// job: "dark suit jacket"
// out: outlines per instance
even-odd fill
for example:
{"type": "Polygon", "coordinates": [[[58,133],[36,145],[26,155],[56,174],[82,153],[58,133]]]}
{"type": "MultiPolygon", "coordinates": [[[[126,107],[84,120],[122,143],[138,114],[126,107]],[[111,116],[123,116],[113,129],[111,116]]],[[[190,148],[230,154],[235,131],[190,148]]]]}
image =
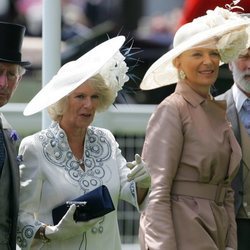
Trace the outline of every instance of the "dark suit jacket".
{"type": "MultiPolygon", "coordinates": [[[[230,89],[224,93],[216,97],[215,99],[220,100],[226,100],[227,102],[227,117],[229,121],[230,123],[231,121],[233,131],[236,138],[240,146],[241,146],[241,139],[239,123],[239,118],[237,110],[234,101],[232,92],[232,88],[230,89]]],[[[243,167],[241,162],[239,170],[237,175],[232,183],[233,188],[235,192],[235,208],[236,214],[238,213],[241,203],[242,205],[243,197],[243,167]]]]}
{"type": "MultiPolygon", "coordinates": [[[[10,174],[11,178],[10,177],[11,183],[10,182],[11,190],[11,194],[9,198],[10,204],[10,210],[12,222],[12,226],[10,236],[10,243],[11,249],[16,249],[16,238],[17,222],[19,206],[19,194],[20,184],[19,169],[17,159],[17,146],[16,141],[11,139],[10,136],[11,129],[9,128],[5,128],[6,126],[3,121],[3,129],[5,144],[6,149],[9,161],[10,174]]],[[[1,204],[2,207],[5,204],[1,204]]],[[[9,126],[7,123],[7,127],[9,126]]]]}

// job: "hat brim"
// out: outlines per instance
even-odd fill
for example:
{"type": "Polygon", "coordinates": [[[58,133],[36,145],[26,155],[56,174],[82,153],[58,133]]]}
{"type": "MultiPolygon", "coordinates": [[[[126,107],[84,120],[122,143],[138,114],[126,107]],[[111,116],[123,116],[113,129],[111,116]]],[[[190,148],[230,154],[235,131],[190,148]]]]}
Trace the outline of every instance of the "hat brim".
{"type": "Polygon", "coordinates": [[[30,65],[32,64],[28,61],[18,61],[8,60],[1,58],[0,57],[0,62],[3,62],[15,64],[19,65],[25,68],[26,67],[32,66],[30,65]]]}
{"type": "Polygon", "coordinates": [[[102,43],[91,50],[85,54],[75,61],[72,61],[63,65],[56,75],[38,92],[28,104],[25,109],[23,113],[26,116],[28,116],[38,112],[57,102],[65,96],[69,94],[87,80],[99,72],[102,67],[108,62],[121,47],[125,41],[125,36],[118,36],[102,43]]]}
{"type": "MultiPolygon", "coordinates": [[[[191,38],[172,49],[166,53],[153,63],[147,71],[139,87],[143,90],[149,90],[154,89],[168,85],[176,83],[178,80],[178,73],[172,62],[177,57],[185,51],[190,49],[196,45],[213,38],[221,37],[223,35],[235,30],[248,26],[250,22],[249,20],[242,20],[241,22],[237,22],[233,21],[226,23],[228,24],[218,26],[207,31],[202,32],[195,35],[191,38]]],[[[220,65],[223,65],[222,61],[220,65]]]]}

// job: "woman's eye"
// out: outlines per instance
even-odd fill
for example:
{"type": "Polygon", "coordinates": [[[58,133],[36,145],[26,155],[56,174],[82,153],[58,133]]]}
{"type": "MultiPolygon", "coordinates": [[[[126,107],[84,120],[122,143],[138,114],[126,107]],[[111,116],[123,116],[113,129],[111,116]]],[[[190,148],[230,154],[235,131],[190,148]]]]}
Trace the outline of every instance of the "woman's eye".
{"type": "Polygon", "coordinates": [[[80,99],[84,99],[84,95],[77,95],[76,98],[80,99]]]}
{"type": "Polygon", "coordinates": [[[201,53],[195,53],[191,55],[194,57],[200,57],[201,55],[201,53]]]}
{"type": "Polygon", "coordinates": [[[99,99],[99,96],[97,95],[93,95],[92,98],[95,99],[99,99]]]}
{"type": "Polygon", "coordinates": [[[212,52],[211,55],[213,56],[220,57],[220,54],[217,52],[212,52]]]}

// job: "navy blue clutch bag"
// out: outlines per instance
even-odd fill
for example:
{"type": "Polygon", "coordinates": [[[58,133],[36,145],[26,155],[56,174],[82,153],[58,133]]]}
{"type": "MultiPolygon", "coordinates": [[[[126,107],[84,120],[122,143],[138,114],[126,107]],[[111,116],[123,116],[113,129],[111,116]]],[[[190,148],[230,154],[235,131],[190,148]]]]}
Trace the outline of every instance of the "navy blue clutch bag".
{"type": "Polygon", "coordinates": [[[57,207],[52,210],[52,214],[54,225],[58,224],[59,220],[60,221],[67,211],[71,204],[76,204],[76,210],[74,214],[74,220],[77,221],[87,221],[95,218],[100,217],[110,212],[115,210],[110,194],[107,187],[104,185],[101,186],[73,200],[69,201],[67,201],[63,204],[57,207]]]}

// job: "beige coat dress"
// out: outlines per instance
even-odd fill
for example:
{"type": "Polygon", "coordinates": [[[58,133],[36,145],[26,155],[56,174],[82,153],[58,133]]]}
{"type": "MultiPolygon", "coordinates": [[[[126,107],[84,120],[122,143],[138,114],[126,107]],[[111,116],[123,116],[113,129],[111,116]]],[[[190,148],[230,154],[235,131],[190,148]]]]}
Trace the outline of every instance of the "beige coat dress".
{"type": "Polygon", "coordinates": [[[237,250],[236,229],[234,210],[233,193],[230,184],[237,171],[241,156],[241,150],[226,119],[226,107],[225,102],[205,99],[196,93],[185,83],[178,83],[175,92],[161,103],[153,114],[148,125],[143,152],[143,157],[150,167],[150,171],[152,178],[152,189],[147,209],[142,215],[140,225],[140,237],[141,249],[160,250],[223,250],[227,246],[237,250]]]}

